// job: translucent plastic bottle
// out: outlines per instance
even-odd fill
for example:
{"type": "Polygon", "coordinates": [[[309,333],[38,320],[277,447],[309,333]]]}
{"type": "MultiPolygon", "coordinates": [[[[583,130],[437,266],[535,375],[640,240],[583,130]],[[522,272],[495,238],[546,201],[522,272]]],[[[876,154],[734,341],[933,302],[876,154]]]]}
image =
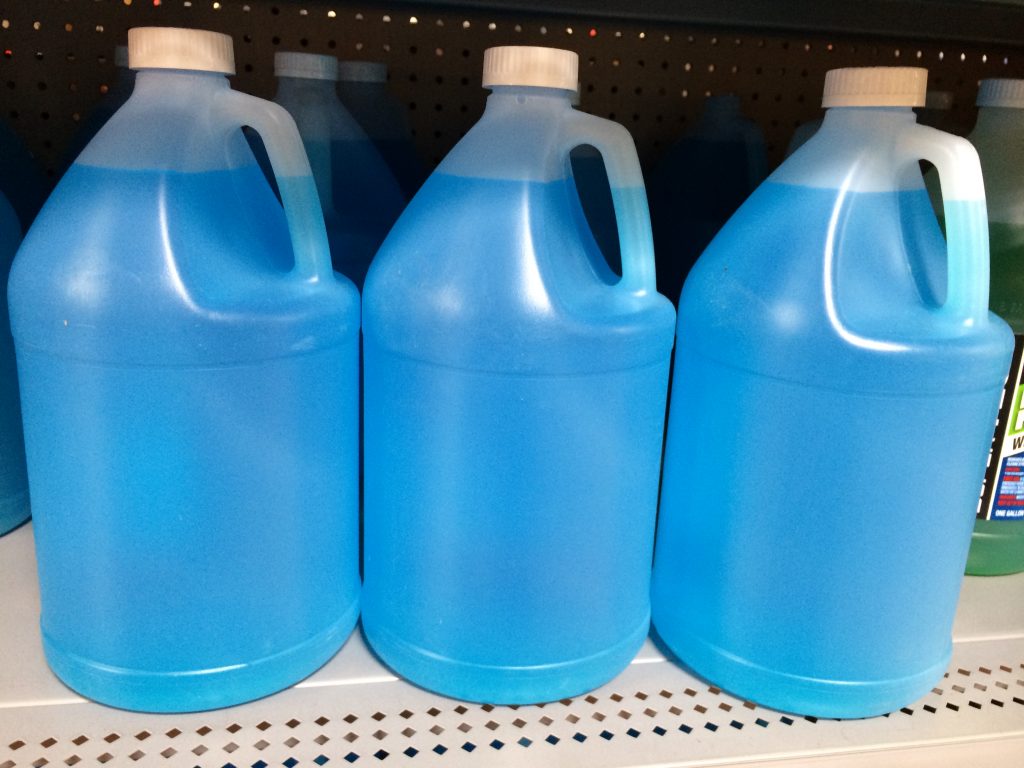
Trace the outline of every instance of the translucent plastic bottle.
{"type": "Polygon", "coordinates": [[[926,693],[943,675],[951,654],[951,629],[994,420],[1013,341],[1007,325],[988,311],[988,250],[984,192],[978,157],[967,141],[917,124],[911,107],[924,102],[926,70],[914,68],[835,69],[826,77],[823,127],[752,195],[699,259],[682,292],[652,591],[654,626],[668,645],[691,669],[733,694],[778,709],[825,717],[863,717],[891,711],[926,693]],[[937,165],[943,184],[949,240],[949,260],[918,169],[920,158],[937,165]]]}
{"type": "Polygon", "coordinates": [[[41,628],[47,660],[58,677],[85,696],[123,708],[156,711],[202,710],[257,698],[296,682],[324,663],[349,636],[358,615],[357,390],[358,296],[350,282],[332,272],[315,187],[294,123],[279,106],[231,90],[225,75],[234,72],[230,37],[211,32],[165,28],[129,30],[130,58],[138,73],[135,91],[66,173],[19,250],[10,281],[11,319],[18,357],[42,602],[41,628]],[[275,200],[242,136],[241,125],[255,127],[267,145],[285,206],[275,200]]]}
{"type": "Polygon", "coordinates": [[[14,348],[10,332],[6,286],[10,268],[21,239],[21,229],[15,211],[0,192],[0,536],[17,527],[29,518],[29,503],[14,348]]]}
{"type": "Polygon", "coordinates": [[[1024,571],[1024,423],[1021,394],[1024,389],[1024,217],[1024,80],[991,79],[982,81],[977,103],[980,108],[976,126],[968,138],[978,151],[984,175],[988,209],[991,256],[991,287],[990,308],[1009,323],[1016,336],[1016,349],[1001,406],[984,485],[967,566],[968,574],[995,575],[1024,571]]]}
{"type": "Polygon", "coordinates": [[[115,47],[114,60],[116,71],[116,78],[103,97],[96,105],[85,121],[76,133],[65,154],[64,167],[69,166],[116,111],[128,100],[134,88],[135,78],[135,71],[129,67],[127,46],[119,45],[115,47]]]}
{"type": "Polygon", "coordinates": [[[503,704],[555,700],[593,688],[624,669],[646,637],[649,619],[649,575],[673,315],[672,304],[655,292],[654,266],[643,184],[633,143],[622,126],[572,110],[570,99],[577,82],[577,54],[548,48],[504,47],[485,52],[484,86],[493,89],[483,116],[429,178],[392,231],[371,268],[364,293],[365,451],[364,630],[375,651],[396,671],[419,685],[459,698],[503,704]],[[622,246],[623,278],[614,278],[588,232],[569,171],[569,151],[584,142],[600,150],[608,167],[622,246]]]}
{"type": "Polygon", "coordinates": [[[699,121],[692,131],[677,142],[666,152],[650,176],[651,213],[658,261],[658,291],[677,302],[684,280],[695,261],[722,226],[767,174],[767,157],[763,136],[757,124],[742,115],[740,100],[735,94],[708,97],[699,121]]]}
{"type": "Polygon", "coordinates": [[[413,142],[405,108],[387,89],[387,65],[382,62],[358,61],[340,61],[339,66],[338,94],[344,106],[358,122],[374,144],[398,181],[407,199],[411,199],[423,182],[427,174],[413,142]]]}
{"type": "Polygon", "coordinates": [[[289,112],[295,120],[309,158],[324,214],[334,267],[361,288],[370,262],[390,228],[404,207],[405,199],[392,173],[365,133],[342,105],[335,92],[338,62],[333,56],[279,51],[275,56],[275,72],[278,78],[278,90],[274,100],[289,112]]]}

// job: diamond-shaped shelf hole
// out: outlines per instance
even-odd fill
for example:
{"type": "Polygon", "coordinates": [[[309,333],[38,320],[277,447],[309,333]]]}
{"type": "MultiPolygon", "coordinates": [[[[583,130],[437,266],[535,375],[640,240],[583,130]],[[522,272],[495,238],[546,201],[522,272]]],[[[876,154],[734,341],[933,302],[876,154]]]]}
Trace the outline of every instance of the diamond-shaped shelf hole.
{"type": "Polygon", "coordinates": [[[325,765],[330,759],[325,755],[321,754],[312,760],[319,766],[325,765]]]}
{"type": "Polygon", "coordinates": [[[343,737],[347,742],[352,743],[359,738],[358,734],[353,732],[349,732],[343,737]]]}
{"type": "Polygon", "coordinates": [[[718,705],[721,710],[726,712],[730,712],[732,710],[732,706],[726,702],[722,702],[718,705]]]}
{"type": "Polygon", "coordinates": [[[593,719],[601,723],[607,717],[601,712],[597,711],[591,714],[593,719]]]}
{"type": "Polygon", "coordinates": [[[16,764],[13,760],[7,760],[0,764],[0,768],[15,768],[16,764]]]}
{"type": "Polygon", "coordinates": [[[329,718],[323,716],[319,716],[314,722],[318,726],[322,727],[330,722],[329,718]]]}
{"type": "Polygon", "coordinates": [[[714,686],[708,686],[708,692],[714,695],[720,695],[722,691],[721,690],[721,689],[714,686]]]}
{"type": "Polygon", "coordinates": [[[343,719],[346,723],[351,724],[360,719],[355,715],[349,712],[343,719]]]}
{"type": "Polygon", "coordinates": [[[465,722],[461,722],[457,727],[461,732],[466,733],[472,730],[472,726],[465,722]]]}
{"type": "Polygon", "coordinates": [[[80,762],[82,758],[74,754],[65,759],[65,764],[69,766],[73,766],[80,762]]]}
{"type": "Polygon", "coordinates": [[[669,708],[669,712],[674,715],[677,716],[681,714],[683,710],[681,708],[674,706],[673,706],[669,708]]]}
{"type": "Polygon", "coordinates": [[[120,735],[116,733],[109,733],[104,737],[104,741],[108,743],[112,743],[120,739],[120,735]]]}
{"type": "Polygon", "coordinates": [[[97,757],[97,761],[102,764],[105,764],[109,762],[114,759],[113,755],[109,753],[104,753],[97,757]]]}
{"type": "Polygon", "coordinates": [[[499,724],[492,720],[491,720],[484,724],[486,728],[493,731],[499,728],[499,724]]]}
{"type": "Polygon", "coordinates": [[[386,751],[381,749],[374,753],[375,758],[381,761],[385,760],[390,754],[386,751]]]}
{"type": "Polygon", "coordinates": [[[284,724],[291,729],[293,729],[301,725],[301,721],[294,718],[292,718],[284,724]]]}
{"type": "Polygon", "coordinates": [[[754,702],[748,701],[744,701],[743,704],[744,707],[750,710],[754,710],[758,707],[757,706],[754,702]]]}
{"type": "Polygon", "coordinates": [[[539,722],[545,726],[549,726],[553,724],[553,719],[545,715],[545,716],[541,717],[539,722]]]}
{"type": "Polygon", "coordinates": [[[403,750],[403,754],[410,758],[415,757],[419,751],[411,746],[403,750]]]}
{"type": "Polygon", "coordinates": [[[545,739],[546,742],[555,746],[561,740],[553,734],[549,734],[545,739]]]}
{"type": "Polygon", "coordinates": [[[617,693],[612,693],[609,698],[613,701],[617,702],[617,703],[622,701],[624,697],[621,695],[617,693]]]}
{"type": "Polygon", "coordinates": [[[671,698],[673,696],[672,692],[663,689],[659,693],[659,695],[666,699],[671,698]]]}
{"type": "Polygon", "coordinates": [[[634,697],[642,701],[648,699],[648,694],[642,691],[638,691],[634,693],[634,697]]]}
{"type": "Polygon", "coordinates": [[[265,749],[270,746],[269,742],[261,739],[253,745],[256,749],[261,751],[265,749]]]}
{"type": "Polygon", "coordinates": [[[382,740],[388,736],[388,733],[384,731],[379,729],[372,734],[373,737],[378,740],[382,740]]]}
{"type": "Polygon", "coordinates": [[[660,736],[664,736],[667,732],[667,730],[660,726],[656,726],[651,730],[656,734],[660,736]]]}
{"type": "Polygon", "coordinates": [[[707,708],[702,705],[698,704],[699,705],[695,705],[694,709],[697,713],[703,714],[707,712],[707,708]]]}
{"type": "Polygon", "coordinates": [[[224,751],[230,754],[239,749],[239,745],[233,742],[230,742],[222,747],[224,751]]]}
{"type": "Polygon", "coordinates": [[[476,745],[468,741],[463,744],[461,748],[468,753],[472,752],[476,749],[476,745]]]}
{"type": "Polygon", "coordinates": [[[266,721],[262,721],[256,725],[256,728],[261,731],[265,731],[272,727],[270,723],[266,721]]]}
{"type": "Polygon", "coordinates": [[[429,729],[431,733],[435,735],[439,735],[444,732],[445,729],[441,726],[436,724],[429,729]]]}
{"type": "Polygon", "coordinates": [[[643,714],[649,717],[653,717],[657,715],[657,711],[651,708],[646,708],[643,712],[643,714]]]}
{"type": "Polygon", "coordinates": [[[633,738],[637,738],[640,734],[640,732],[634,728],[629,728],[626,733],[633,738]]]}
{"type": "Polygon", "coordinates": [[[621,710],[618,712],[618,716],[623,719],[630,719],[632,715],[628,710],[621,710]]]}
{"type": "Polygon", "coordinates": [[[571,713],[565,717],[566,721],[572,724],[576,724],[581,719],[578,715],[571,713]]]}
{"type": "Polygon", "coordinates": [[[301,741],[294,737],[290,737],[283,742],[290,749],[298,745],[301,741]]]}
{"type": "Polygon", "coordinates": [[[435,717],[441,714],[441,710],[435,707],[431,707],[431,708],[427,710],[427,714],[431,716],[431,717],[435,717]]]}
{"type": "Polygon", "coordinates": [[[573,739],[582,744],[588,738],[583,734],[578,732],[573,735],[573,739]]]}
{"type": "Polygon", "coordinates": [[[490,742],[490,745],[493,749],[498,750],[502,749],[505,745],[503,742],[497,739],[495,739],[490,742]]]}
{"type": "Polygon", "coordinates": [[[200,756],[206,753],[209,749],[204,745],[200,744],[191,750],[194,755],[200,756]]]}
{"type": "Polygon", "coordinates": [[[41,742],[40,743],[41,746],[48,749],[58,743],[57,740],[52,737],[48,737],[48,738],[41,742]]]}
{"type": "Polygon", "coordinates": [[[8,744],[8,748],[13,751],[15,751],[25,746],[25,742],[21,740],[17,740],[8,744]]]}
{"type": "Polygon", "coordinates": [[[350,764],[355,762],[359,759],[359,755],[353,752],[349,752],[343,759],[350,764]]]}
{"type": "Polygon", "coordinates": [[[89,741],[89,738],[83,734],[72,739],[72,743],[77,746],[80,746],[89,741]]]}
{"type": "Polygon", "coordinates": [[[172,747],[168,747],[159,753],[166,759],[169,759],[177,754],[177,750],[172,747]]]}
{"type": "Polygon", "coordinates": [[[416,730],[410,727],[407,727],[401,731],[402,735],[406,737],[406,738],[410,738],[416,734],[416,730]]]}
{"type": "Polygon", "coordinates": [[[494,710],[494,705],[490,704],[482,704],[480,707],[483,711],[488,713],[494,710]]]}
{"type": "Polygon", "coordinates": [[[453,708],[455,712],[463,716],[468,710],[468,708],[461,704],[453,708]]]}
{"type": "Polygon", "coordinates": [[[599,699],[591,694],[592,695],[587,695],[584,700],[588,703],[593,704],[598,703],[596,702],[600,700],[599,699]]]}
{"type": "Polygon", "coordinates": [[[512,725],[520,729],[526,726],[527,722],[520,718],[518,718],[512,721],[512,725]]]}
{"type": "Polygon", "coordinates": [[[371,716],[375,721],[379,722],[386,718],[386,714],[378,711],[371,716]]]}
{"type": "Polygon", "coordinates": [[[135,739],[139,741],[143,741],[149,738],[152,734],[147,730],[143,730],[135,734],[135,739]]]}
{"type": "Polygon", "coordinates": [[[601,738],[611,741],[614,737],[614,734],[606,730],[604,730],[599,734],[601,738]]]}
{"type": "Polygon", "coordinates": [[[769,724],[768,722],[761,718],[758,718],[754,723],[763,728],[767,728],[769,724]]]}
{"type": "Polygon", "coordinates": [[[225,730],[227,730],[230,734],[234,734],[241,730],[242,726],[236,723],[232,723],[231,725],[227,726],[225,730]]]}
{"type": "Polygon", "coordinates": [[[173,728],[164,733],[167,737],[172,739],[178,737],[182,733],[178,728],[173,728]]]}
{"type": "Polygon", "coordinates": [[[146,753],[140,750],[137,750],[132,753],[129,756],[130,759],[136,762],[144,757],[146,753]]]}
{"type": "Polygon", "coordinates": [[[199,735],[204,737],[212,732],[212,728],[208,726],[204,725],[194,731],[199,735]]]}
{"type": "Polygon", "coordinates": [[[434,747],[432,751],[439,755],[442,755],[448,751],[446,747],[440,744],[439,744],[434,747]]]}
{"type": "Polygon", "coordinates": [[[532,740],[524,736],[520,738],[517,742],[520,746],[525,747],[529,747],[533,743],[532,740]]]}
{"type": "Polygon", "coordinates": [[[300,763],[297,759],[293,757],[289,757],[281,764],[286,768],[294,768],[300,763]]]}
{"type": "Polygon", "coordinates": [[[404,719],[408,719],[413,717],[414,713],[406,708],[398,715],[404,719]]]}
{"type": "Polygon", "coordinates": [[[683,723],[678,728],[679,731],[685,734],[689,734],[693,731],[692,727],[687,724],[683,723]]]}
{"type": "Polygon", "coordinates": [[[324,734],[320,734],[312,740],[321,747],[330,740],[329,737],[324,734]]]}
{"type": "Polygon", "coordinates": [[[684,694],[690,697],[694,697],[697,695],[697,691],[691,688],[687,688],[684,690],[684,694]]]}

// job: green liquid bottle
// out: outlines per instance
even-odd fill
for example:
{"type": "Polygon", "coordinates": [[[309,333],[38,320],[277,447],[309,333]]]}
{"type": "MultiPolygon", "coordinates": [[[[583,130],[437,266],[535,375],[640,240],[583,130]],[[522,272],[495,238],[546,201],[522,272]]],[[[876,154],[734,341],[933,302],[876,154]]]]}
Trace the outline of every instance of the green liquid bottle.
{"type": "Polygon", "coordinates": [[[1011,325],[1016,338],[1015,349],[1001,405],[967,565],[967,573],[974,575],[999,575],[1024,571],[1024,80],[993,79],[982,81],[977,103],[980,108],[977,124],[968,138],[975,146],[981,159],[988,205],[991,259],[990,309],[1011,325]]]}

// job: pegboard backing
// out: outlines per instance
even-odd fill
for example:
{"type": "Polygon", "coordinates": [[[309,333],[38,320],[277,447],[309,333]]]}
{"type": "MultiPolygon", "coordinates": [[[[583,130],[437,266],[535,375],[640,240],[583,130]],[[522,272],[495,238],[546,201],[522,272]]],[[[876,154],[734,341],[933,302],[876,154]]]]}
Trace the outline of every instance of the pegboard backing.
{"type": "Polygon", "coordinates": [[[300,50],[388,62],[392,89],[407,106],[421,154],[432,163],[440,159],[481,114],[486,94],[479,85],[483,49],[497,44],[530,44],[572,48],[581,54],[582,108],[623,123],[635,136],[642,160],[649,164],[696,120],[707,94],[733,92],[741,96],[745,112],[764,128],[772,161],[779,161],[795,125],[818,115],[824,72],[837,66],[920,65],[930,69],[930,87],[955,92],[954,128],[965,133],[973,122],[973,103],[978,81],[986,77],[1024,77],[1024,33],[1019,47],[826,34],[762,33],[751,29],[552,14],[444,8],[433,4],[202,0],[52,0],[29,2],[0,1],[3,113],[51,173],[75,129],[115,77],[112,48],[125,40],[128,27],[149,24],[202,27],[233,35],[238,67],[235,87],[268,98],[274,94],[273,55],[276,50],[300,50]]]}

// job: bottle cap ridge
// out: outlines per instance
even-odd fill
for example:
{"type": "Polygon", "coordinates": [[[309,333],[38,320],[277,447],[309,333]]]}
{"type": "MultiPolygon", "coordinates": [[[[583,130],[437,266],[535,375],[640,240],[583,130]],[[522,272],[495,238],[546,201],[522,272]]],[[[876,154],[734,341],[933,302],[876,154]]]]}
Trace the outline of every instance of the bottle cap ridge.
{"type": "Polygon", "coordinates": [[[128,55],[130,68],[135,70],[148,68],[173,69],[212,72],[228,75],[235,74],[232,40],[230,36],[212,31],[170,27],[137,27],[128,30],[128,55]]]}
{"type": "Polygon", "coordinates": [[[484,55],[482,86],[486,88],[505,85],[512,86],[530,86],[554,88],[572,91],[578,87],[578,54],[567,50],[534,46],[499,46],[485,50],[484,55]]]}
{"type": "Polygon", "coordinates": [[[926,100],[927,70],[919,67],[858,67],[829,70],[826,74],[822,104],[823,108],[840,107],[924,107],[926,100]]]}

